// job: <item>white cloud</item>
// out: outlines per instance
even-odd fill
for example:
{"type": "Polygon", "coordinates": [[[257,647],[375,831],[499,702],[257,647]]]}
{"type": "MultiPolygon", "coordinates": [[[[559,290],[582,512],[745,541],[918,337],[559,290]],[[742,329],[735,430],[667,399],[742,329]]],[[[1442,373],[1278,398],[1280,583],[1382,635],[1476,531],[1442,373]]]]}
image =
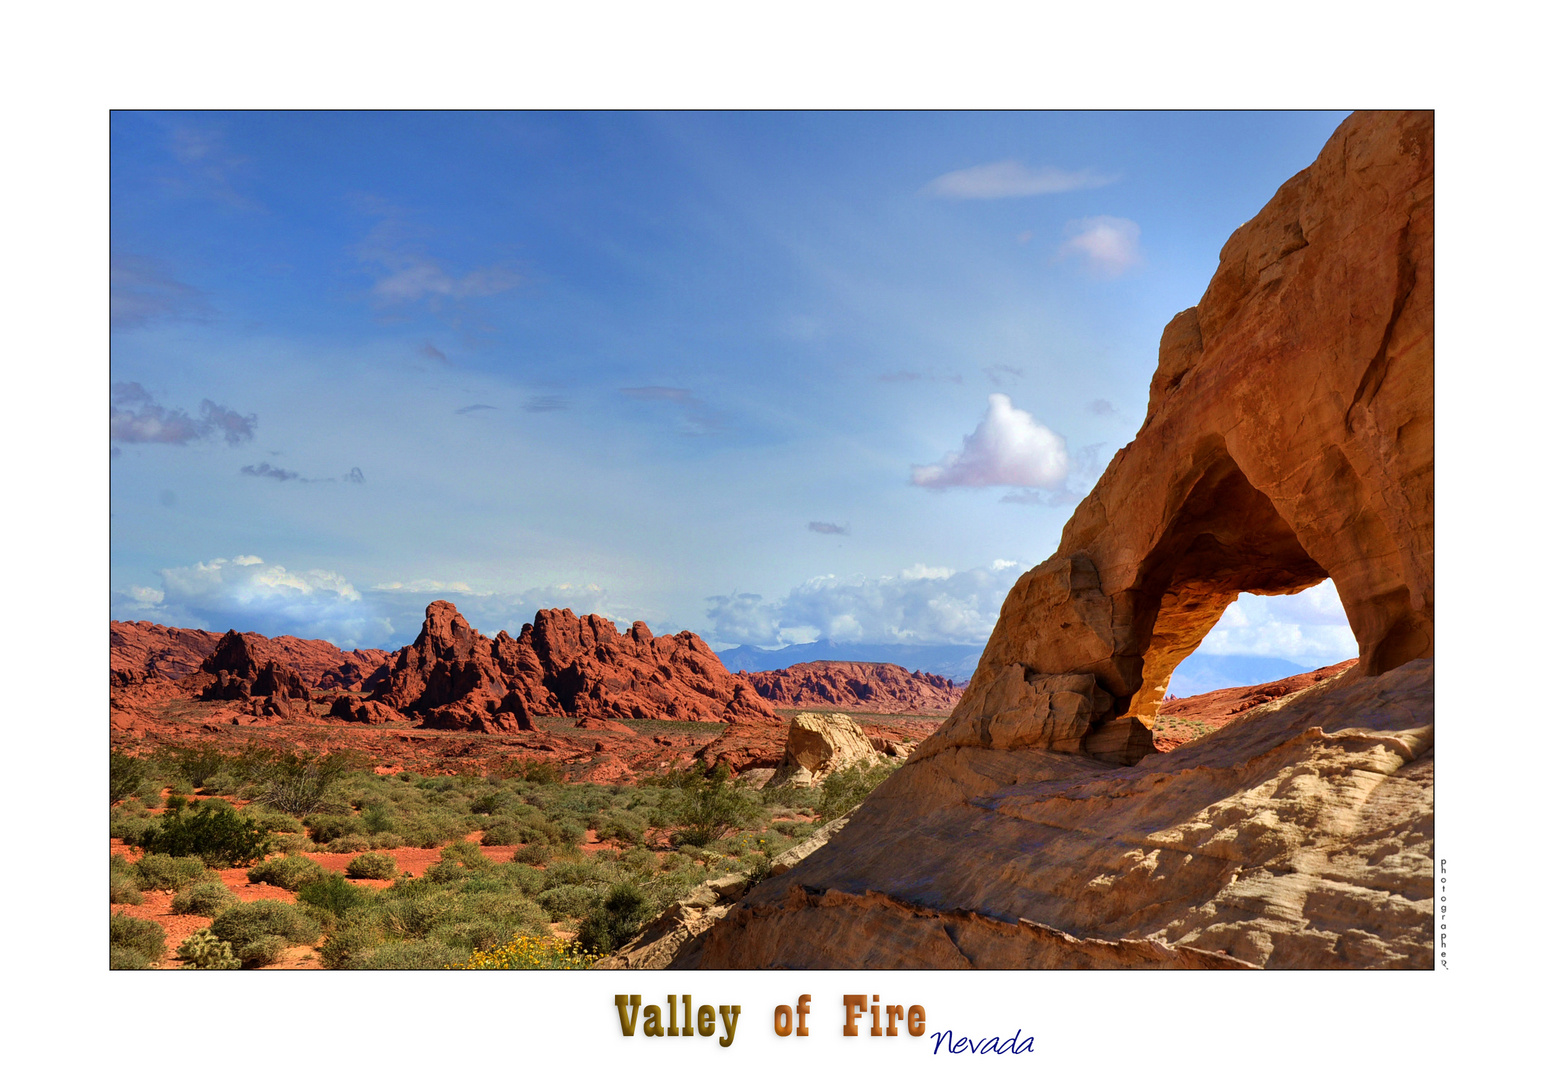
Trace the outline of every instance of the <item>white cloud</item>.
{"type": "Polygon", "coordinates": [[[1073,172],[1052,166],[1027,167],[1015,161],[1007,160],[951,172],[936,178],[923,187],[922,193],[936,197],[954,199],[989,199],[1037,196],[1099,187],[1112,183],[1116,177],[1100,175],[1087,168],[1073,172]]]}
{"type": "Polygon", "coordinates": [[[831,575],[814,578],[792,589],[786,597],[772,601],[754,593],[710,597],[707,614],[714,626],[714,640],[771,647],[825,638],[842,643],[977,644],[985,642],[995,623],[1005,596],[1026,566],[1000,559],[990,567],[957,572],[918,564],[893,576],[841,578],[831,575]]]}
{"type": "Polygon", "coordinates": [[[1258,596],[1244,593],[1230,606],[1196,651],[1203,655],[1262,656],[1287,659],[1309,667],[1318,667],[1356,656],[1359,650],[1332,581],[1327,581],[1292,596],[1258,596]]]}
{"type": "Polygon", "coordinates": [[[973,432],[965,438],[961,452],[948,454],[937,464],[912,467],[912,484],[930,488],[1005,486],[1060,490],[1069,475],[1070,459],[1064,438],[1038,422],[1029,412],[1014,408],[1007,394],[991,393],[987,413],[973,432]]]}
{"type": "Polygon", "coordinates": [[[1116,277],[1136,267],[1142,261],[1139,249],[1140,227],[1129,219],[1106,216],[1097,216],[1068,222],[1065,230],[1068,238],[1060,248],[1061,256],[1079,258],[1090,272],[1098,276],[1111,278],[1116,277]]]}

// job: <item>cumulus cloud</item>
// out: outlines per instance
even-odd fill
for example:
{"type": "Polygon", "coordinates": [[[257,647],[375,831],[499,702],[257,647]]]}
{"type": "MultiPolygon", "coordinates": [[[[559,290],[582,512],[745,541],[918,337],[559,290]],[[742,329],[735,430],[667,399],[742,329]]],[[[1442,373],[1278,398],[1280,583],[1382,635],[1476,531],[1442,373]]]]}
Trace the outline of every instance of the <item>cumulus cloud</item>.
{"type": "Polygon", "coordinates": [[[1141,260],[1139,247],[1140,227],[1129,219],[1106,216],[1097,216],[1069,222],[1065,228],[1067,238],[1060,249],[1060,256],[1077,258],[1090,273],[1100,277],[1114,278],[1138,266],[1141,260]]]}
{"type": "Polygon", "coordinates": [[[113,383],[110,416],[111,439],[115,442],[142,443],[146,442],[185,445],[191,442],[221,437],[231,446],[253,438],[257,415],[242,415],[206,399],[201,402],[199,415],[196,419],[180,408],[168,408],[156,402],[150,393],[136,382],[113,383]]]}
{"type": "Polygon", "coordinates": [[[1312,588],[1290,596],[1262,596],[1243,594],[1232,604],[1196,650],[1200,655],[1278,657],[1309,667],[1318,667],[1356,656],[1359,651],[1333,582],[1327,580],[1312,588]]]}
{"type": "Polygon", "coordinates": [[[1011,560],[998,560],[991,566],[962,571],[918,565],[890,576],[839,578],[833,575],[814,578],[792,589],[787,596],[777,600],[746,593],[709,597],[707,613],[715,640],[770,647],[824,638],[841,643],[894,644],[980,644],[988,638],[1007,592],[1026,567],[1011,560]]]}
{"type": "Polygon", "coordinates": [[[808,523],[808,531],[829,535],[850,535],[850,527],[845,525],[838,525],[834,523],[816,521],[812,521],[808,523]]]}
{"type": "Polygon", "coordinates": [[[1099,174],[1090,169],[1071,171],[1052,166],[1027,167],[1015,161],[1007,160],[951,172],[936,178],[923,187],[922,193],[935,197],[953,199],[991,199],[1045,195],[1101,187],[1113,182],[1116,177],[1099,174]]]}
{"type": "Polygon", "coordinates": [[[342,575],[323,569],[292,571],[251,554],[160,570],[161,587],[131,586],[113,593],[114,617],[142,617],[174,625],[203,627],[210,630],[243,629],[274,636],[281,634],[326,638],[345,648],[376,646],[390,636],[392,628],[342,575]]]}
{"type": "Polygon", "coordinates": [[[912,467],[912,484],[932,488],[1002,486],[1060,490],[1068,477],[1070,461],[1065,440],[1026,411],[1014,408],[1008,395],[996,393],[990,395],[987,413],[972,433],[965,438],[960,452],[947,454],[938,464],[912,467]]]}
{"type": "Polygon", "coordinates": [[[639,401],[668,403],[681,408],[682,429],[686,434],[699,435],[718,434],[723,428],[722,419],[690,390],[685,388],[661,386],[623,387],[619,392],[625,397],[639,401]]]}

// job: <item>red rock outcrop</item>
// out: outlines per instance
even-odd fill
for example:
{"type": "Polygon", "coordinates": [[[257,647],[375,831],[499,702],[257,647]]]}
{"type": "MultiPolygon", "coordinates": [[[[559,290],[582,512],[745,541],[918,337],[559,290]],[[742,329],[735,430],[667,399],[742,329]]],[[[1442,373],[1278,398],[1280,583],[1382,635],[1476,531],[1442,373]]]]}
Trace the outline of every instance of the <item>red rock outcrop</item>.
{"type": "MultiPolygon", "coordinates": [[[[660,719],[781,725],[781,721],[743,675],[729,673],[703,640],[690,632],[655,637],[642,621],[623,633],[601,615],[577,617],[569,609],[544,609],[514,637],[503,631],[490,640],[473,629],[450,602],[436,601],[427,608],[424,626],[417,640],[399,653],[388,675],[368,701],[418,719],[427,727],[469,730],[530,729],[532,716],[564,716],[602,720],[660,719]]],[[[347,719],[366,719],[359,704],[339,699],[333,713],[347,719]]]]}
{"type": "MultiPolygon", "coordinates": [[[[423,627],[414,642],[399,652],[385,680],[374,691],[369,700],[419,720],[424,727],[455,730],[496,731],[531,728],[529,716],[505,704],[510,689],[493,650],[494,643],[472,628],[451,602],[437,600],[427,607],[423,627]]],[[[364,717],[337,713],[338,708],[348,708],[341,701],[334,706],[335,714],[351,720],[364,717]]]]}
{"type": "Polygon", "coordinates": [[[309,703],[312,695],[303,680],[282,661],[270,659],[260,664],[253,655],[247,637],[234,629],[221,637],[212,653],[201,662],[200,670],[180,681],[202,701],[252,702],[254,710],[263,715],[289,716],[298,703],[309,703]]]}
{"type": "Polygon", "coordinates": [[[835,708],[890,713],[946,713],[954,709],[965,689],[944,676],[908,671],[896,664],[835,661],[816,661],[792,665],[788,668],[772,671],[746,673],[759,694],[775,706],[787,708],[835,708]]]}
{"type": "Polygon", "coordinates": [[[731,674],[701,638],[687,631],[655,637],[643,622],[634,622],[626,632],[619,632],[611,621],[595,614],[580,618],[567,609],[544,609],[513,638],[503,631],[491,642],[491,651],[508,686],[511,702],[517,699],[530,714],[601,718],[782,723],[743,674],[731,674]]]}
{"type": "Polygon", "coordinates": [[[1145,423],[1067,522],[1058,551],[1013,586],[970,687],[948,721],[861,805],[841,833],[782,877],[756,887],[677,962],[745,967],[1078,966],[1092,959],[1120,966],[1184,966],[1200,951],[1263,967],[1431,967],[1434,959],[1433,846],[1433,114],[1414,113],[1354,113],[1313,162],[1228,240],[1206,295],[1164,330],[1145,423]],[[1220,730],[1158,755],[1149,729],[1176,664],[1194,649],[1239,592],[1293,593],[1333,577],[1359,647],[1356,667],[1249,709],[1220,730]]]}
{"type": "MultiPolygon", "coordinates": [[[[256,662],[279,661],[296,673],[309,686],[318,690],[370,690],[383,675],[393,654],[377,649],[342,650],[328,641],[282,636],[271,639],[257,633],[243,632],[249,651],[256,662]]],[[[110,670],[125,673],[114,678],[130,679],[134,673],[143,678],[181,679],[197,670],[219,643],[221,635],[201,630],[170,627],[144,621],[128,622],[113,621],[110,625],[110,670]]]]}

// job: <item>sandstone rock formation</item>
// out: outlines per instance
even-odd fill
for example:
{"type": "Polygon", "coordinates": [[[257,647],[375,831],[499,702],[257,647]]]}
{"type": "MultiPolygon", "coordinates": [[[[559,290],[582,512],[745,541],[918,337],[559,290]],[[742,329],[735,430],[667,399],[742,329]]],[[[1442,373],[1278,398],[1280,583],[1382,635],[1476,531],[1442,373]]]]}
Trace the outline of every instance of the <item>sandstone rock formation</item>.
{"type": "MultiPolygon", "coordinates": [[[[114,621],[110,625],[110,667],[122,686],[136,674],[142,679],[180,680],[193,673],[218,646],[221,635],[201,630],[170,627],[143,621],[129,622],[114,621]]],[[[260,664],[272,660],[281,662],[315,690],[370,690],[383,675],[392,654],[376,649],[341,650],[330,642],[284,636],[269,638],[256,633],[242,632],[251,656],[260,664]]]]}
{"type": "MultiPolygon", "coordinates": [[[[455,730],[496,731],[531,728],[530,716],[521,712],[515,702],[506,703],[509,693],[507,677],[494,652],[495,643],[473,629],[451,602],[434,600],[426,609],[424,623],[415,641],[398,653],[387,677],[371,695],[368,704],[380,704],[400,714],[412,715],[425,727],[455,730]]],[[[354,715],[344,718],[363,719],[367,717],[354,715]]]]}
{"type": "MultiPolygon", "coordinates": [[[[731,675],[701,638],[688,632],[655,637],[641,621],[622,634],[609,620],[593,614],[580,619],[567,609],[541,610],[516,638],[503,631],[491,640],[473,629],[450,602],[430,603],[418,639],[398,654],[388,675],[367,701],[418,719],[425,727],[479,731],[531,729],[531,716],[567,716],[597,720],[662,719],[781,725],[779,718],[742,675],[731,675]]],[[[380,721],[362,714],[363,705],[340,700],[333,709],[342,718],[380,721]]]]}
{"type": "Polygon", "coordinates": [[[220,638],[214,650],[202,663],[199,672],[182,681],[202,701],[254,701],[254,709],[264,715],[289,716],[298,703],[309,703],[312,695],[303,680],[281,661],[272,658],[261,664],[253,655],[247,637],[233,629],[220,638]]]}
{"type": "Polygon", "coordinates": [[[942,676],[908,671],[896,664],[835,661],[817,661],[792,665],[781,670],[747,673],[758,694],[776,706],[787,708],[841,708],[888,713],[916,713],[949,712],[958,702],[965,688],[942,676]]]}
{"type": "Polygon", "coordinates": [[[798,713],[789,726],[783,756],[776,773],[770,780],[771,786],[786,783],[796,786],[814,786],[836,771],[853,766],[879,764],[882,758],[858,725],[846,714],[798,713]]]}
{"type": "Polygon", "coordinates": [[[511,692],[532,715],[557,715],[623,720],[644,718],[724,722],[781,722],[742,674],[731,674],[701,638],[687,631],[655,637],[641,620],[620,633],[611,621],[595,614],[579,618],[567,609],[539,610],[533,623],[525,625],[516,639],[501,631],[490,646],[511,692]]]}
{"type": "Polygon", "coordinates": [[[1181,699],[1167,699],[1159,704],[1159,722],[1154,731],[1154,742],[1159,751],[1167,751],[1195,737],[1226,725],[1257,706],[1309,687],[1342,673],[1356,664],[1356,659],[1343,662],[1263,684],[1221,689],[1181,699]]]}
{"type": "Polygon", "coordinates": [[[1058,551],[1014,585],[967,693],[948,721],[860,806],[843,832],[780,879],[763,883],[676,956],[677,966],[1178,966],[1238,962],[1265,967],[1428,967],[1432,964],[1433,580],[1432,114],[1356,113],[1338,129],[1317,159],[1228,240],[1206,295],[1164,330],[1145,423],[1067,522],[1058,551]],[[1360,649],[1356,668],[1247,710],[1225,727],[1165,754],[1154,754],[1150,727],[1175,665],[1196,646],[1239,592],[1291,593],[1333,577],[1360,649]]]}

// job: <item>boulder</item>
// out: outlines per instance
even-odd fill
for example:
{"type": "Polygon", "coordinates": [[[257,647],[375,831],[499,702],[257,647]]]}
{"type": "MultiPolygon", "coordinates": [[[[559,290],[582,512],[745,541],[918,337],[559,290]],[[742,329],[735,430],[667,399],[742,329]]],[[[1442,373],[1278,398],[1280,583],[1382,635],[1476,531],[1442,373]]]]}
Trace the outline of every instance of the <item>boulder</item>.
{"type": "Polygon", "coordinates": [[[858,765],[879,764],[883,759],[859,726],[846,714],[798,713],[790,724],[778,770],[769,783],[773,786],[786,783],[796,786],[813,786],[838,770],[858,765]]]}

